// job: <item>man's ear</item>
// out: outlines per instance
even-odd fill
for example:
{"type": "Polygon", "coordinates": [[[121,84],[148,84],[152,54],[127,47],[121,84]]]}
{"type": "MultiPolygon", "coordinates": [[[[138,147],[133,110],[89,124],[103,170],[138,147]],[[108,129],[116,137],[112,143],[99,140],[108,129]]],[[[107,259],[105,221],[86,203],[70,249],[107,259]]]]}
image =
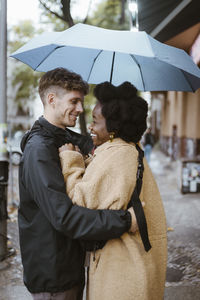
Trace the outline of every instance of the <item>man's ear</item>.
{"type": "Polygon", "coordinates": [[[47,96],[47,102],[50,106],[55,107],[55,94],[53,93],[49,93],[47,96]]]}

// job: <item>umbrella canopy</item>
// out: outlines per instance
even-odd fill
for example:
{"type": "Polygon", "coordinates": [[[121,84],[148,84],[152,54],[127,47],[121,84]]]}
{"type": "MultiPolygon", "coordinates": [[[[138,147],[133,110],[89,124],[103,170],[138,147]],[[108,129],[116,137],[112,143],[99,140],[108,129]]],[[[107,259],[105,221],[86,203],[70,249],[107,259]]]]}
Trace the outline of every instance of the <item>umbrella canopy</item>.
{"type": "Polygon", "coordinates": [[[138,32],[110,30],[88,25],[78,24],[62,32],[44,33],[30,41],[11,55],[13,57],[25,63],[35,70],[45,72],[58,67],[63,67],[78,73],[89,83],[97,84],[104,81],[110,81],[115,85],[119,85],[126,80],[134,84],[138,90],[147,91],[169,90],[184,91],[194,91],[200,87],[200,71],[186,52],[180,49],[163,44],[154,39],[145,32],[138,32]]]}

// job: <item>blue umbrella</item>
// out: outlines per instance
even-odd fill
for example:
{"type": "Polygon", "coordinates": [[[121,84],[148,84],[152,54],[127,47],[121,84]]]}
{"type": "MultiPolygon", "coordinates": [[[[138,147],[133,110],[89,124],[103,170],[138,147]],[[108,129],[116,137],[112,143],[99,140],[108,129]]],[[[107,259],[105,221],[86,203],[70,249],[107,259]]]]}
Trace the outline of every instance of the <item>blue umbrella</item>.
{"type": "Polygon", "coordinates": [[[115,85],[119,85],[126,80],[134,84],[138,90],[145,91],[171,90],[178,91],[194,91],[200,87],[200,71],[191,58],[186,52],[180,49],[161,43],[154,39],[145,32],[137,32],[110,30],[88,25],[78,24],[62,32],[44,33],[34,38],[15,52],[11,56],[25,63],[35,70],[45,72],[58,67],[63,67],[78,73],[89,83],[97,84],[104,81],[110,81],[115,85]]]}

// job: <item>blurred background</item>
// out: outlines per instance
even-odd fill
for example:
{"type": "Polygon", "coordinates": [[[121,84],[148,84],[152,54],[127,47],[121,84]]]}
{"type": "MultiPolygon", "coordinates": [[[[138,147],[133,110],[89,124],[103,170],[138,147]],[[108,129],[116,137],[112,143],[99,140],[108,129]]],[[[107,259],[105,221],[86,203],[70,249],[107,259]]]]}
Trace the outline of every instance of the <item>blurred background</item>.
{"type": "MultiPolygon", "coordinates": [[[[33,37],[45,31],[62,31],[80,22],[105,28],[120,30],[145,31],[159,41],[184,50],[188,53],[196,64],[200,68],[200,0],[56,0],[0,0],[0,169],[0,300],[29,299],[29,295],[23,285],[22,270],[20,258],[17,225],[17,209],[19,204],[18,179],[18,167],[21,155],[20,142],[24,133],[29,130],[34,122],[42,113],[42,105],[38,96],[37,86],[41,73],[35,72],[27,66],[8,56],[33,37]]],[[[151,130],[152,140],[151,151],[148,155],[148,162],[154,174],[163,199],[167,218],[169,249],[168,264],[165,299],[199,299],[200,291],[200,223],[199,218],[200,204],[200,89],[194,93],[184,92],[142,92],[141,94],[149,103],[148,126],[151,130]]],[[[75,130],[84,134],[88,133],[88,126],[91,121],[91,111],[95,103],[92,93],[94,86],[90,85],[90,94],[85,99],[85,111],[81,116],[75,130]]],[[[141,142],[145,148],[145,134],[141,142]]]]}

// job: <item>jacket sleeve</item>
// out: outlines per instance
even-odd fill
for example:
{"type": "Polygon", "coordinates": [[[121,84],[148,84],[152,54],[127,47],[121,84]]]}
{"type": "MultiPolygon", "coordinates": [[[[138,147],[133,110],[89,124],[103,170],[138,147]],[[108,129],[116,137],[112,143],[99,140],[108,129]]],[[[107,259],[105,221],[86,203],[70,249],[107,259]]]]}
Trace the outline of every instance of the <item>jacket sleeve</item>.
{"type": "Polygon", "coordinates": [[[46,217],[57,230],[62,232],[66,235],[73,239],[94,240],[106,240],[119,237],[130,228],[131,222],[131,216],[129,212],[121,210],[117,211],[113,210],[93,210],[75,205],[73,205],[71,199],[66,195],[64,178],[62,174],[58,152],[56,148],[49,147],[43,141],[40,146],[35,147],[29,143],[26,146],[26,155],[24,159],[24,166],[28,166],[27,168],[23,167],[23,177],[24,185],[30,190],[34,200],[43,212],[46,217]]]}
{"type": "Polygon", "coordinates": [[[135,153],[131,148],[122,146],[124,147],[111,147],[106,150],[106,155],[102,157],[102,153],[94,158],[90,165],[85,171],[83,158],[81,154],[77,152],[68,150],[60,153],[62,170],[66,184],[66,189],[73,203],[82,206],[93,209],[126,209],[129,202],[136,183],[137,161],[137,155],[135,158],[135,153]]]}

